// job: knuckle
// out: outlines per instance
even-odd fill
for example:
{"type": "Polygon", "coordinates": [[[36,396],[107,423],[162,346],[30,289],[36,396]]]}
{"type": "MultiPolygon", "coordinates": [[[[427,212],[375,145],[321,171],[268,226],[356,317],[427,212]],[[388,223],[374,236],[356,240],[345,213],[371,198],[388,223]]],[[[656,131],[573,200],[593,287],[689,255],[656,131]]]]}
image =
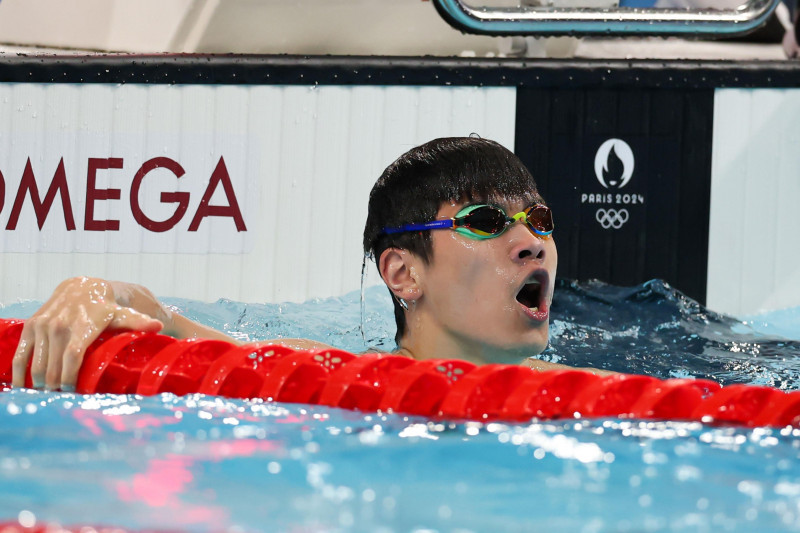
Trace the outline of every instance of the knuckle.
{"type": "Polygon", "coordinates": [[[40,319],[41,309],[40,312],[32,316],[26,320],[22,329],[22,337],[30,336],[36,329],[36,327],[40,319]]]}
{"type": "Polygon", "coordinates": [[[82,345],[71,343],[65,348],[63,358],[72,362],[79,362],[82,360],[84,353],[84,349],[82,345]]]}
{"type": "Polygon", "coordinates": [[[46,334],[48,326],[50,319],[50,315],[47,313],[40,313],[39,316],[29,319],[32,323],[31,322],[31,327],[35,333],[36,336],[42,336],[46,334]]]}
{"type": "Polygon", "coordinates": [[[24,371],[27,366],[27,363],[29,359],[24,353],[19,352],[14,355],[12,359],[12,368],[15,373],[18,372],[24,371]]]}
{"type": "Polygon", "coordinates": [[[47,326],[49,334],[54,335],[62,334],[69,329],[69,322],[64,316],[58,315],[49,320],[47,326]]]}

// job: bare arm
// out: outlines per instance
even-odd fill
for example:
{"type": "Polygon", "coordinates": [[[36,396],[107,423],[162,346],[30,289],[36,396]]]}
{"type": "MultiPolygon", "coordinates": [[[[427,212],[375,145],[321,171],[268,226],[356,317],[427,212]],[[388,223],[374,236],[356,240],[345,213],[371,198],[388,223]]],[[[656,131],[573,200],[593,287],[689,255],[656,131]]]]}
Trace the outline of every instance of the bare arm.
{"type": "MultiPolygon", "coordinates": [[[[217,339],[239,344],[240,342],[219,331],[190,320],[174,312],[159,302],[149,290],[139,285],[121,282],[112,282],[96,278],[79,277],[69,279],[61,283],[47,302],[25,323],[13,361],[13,385],[18,388],[24,385],[27,366],[31,359],[31,377],[35,388],[73,390],[87,349],[104,330],[134,330],[165,333],[178,338],[200,338],[217,339]]],[[[284,339],[279,342],[295,349],[327,348],[324,344],[302,339],[284,339]]]]}
{"type": "Polygon", "coordinates": [[[241,342],[215,329],[193,321],[174,312],[157,300],[150,290],[140,285],[109,280],[108,284],[114,296],[115,303],[123,308],[129,308],[159,321],[163,325],[162,333],[178,338],[199,338],[223,340],[234,343],[241,344],[241,342]]]}

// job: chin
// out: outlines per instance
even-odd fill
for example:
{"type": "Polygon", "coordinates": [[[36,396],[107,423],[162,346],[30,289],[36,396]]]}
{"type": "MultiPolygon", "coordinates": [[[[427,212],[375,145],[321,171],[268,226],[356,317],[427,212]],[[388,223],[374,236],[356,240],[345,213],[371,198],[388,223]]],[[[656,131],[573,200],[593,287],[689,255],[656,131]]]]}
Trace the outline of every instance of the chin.
{"type": "Polygon", "coordinates": [[[521,356],[526,358],[532,356],[537,355],[544,351],[547,348],[549,337],[545,330],[545,335],[537,335],[537,338],[531,339],[524,345],[520,347],[519,351],[525,353],[521,356]]]}
{"type": "Polygon", "coordinates": [[[525,358],[537,355],[541,353],[546,349],[548,345],[547,340],[543,343],[538,343],[530,345],[526,348],[523,357],[525,358]]]}
{"type": "Polygon", "coordinates": [[[531,357],[539,354],[547,348],[548,342],[547,335],[542,340],[541,338],[518,344],[500,346],[496,347],[495,355],[492,359],[491,363],[508,364],[512,364],[516,365],[520,364],[525,360],[531,357]]]}

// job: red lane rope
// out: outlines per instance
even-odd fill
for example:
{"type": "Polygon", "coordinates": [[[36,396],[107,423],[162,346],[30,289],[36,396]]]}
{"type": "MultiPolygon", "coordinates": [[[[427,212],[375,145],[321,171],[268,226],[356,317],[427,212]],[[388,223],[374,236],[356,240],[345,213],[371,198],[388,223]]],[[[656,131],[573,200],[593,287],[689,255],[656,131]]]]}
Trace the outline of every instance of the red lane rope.
{"type": "MultiPolygon", "coordinates": [[[[609,417],[686,420],[755,426],[800,426],[800,391],[789,393],[765,386],[735,385],[724,387],[710,380],[662,379],[639,375],[618,374],[603,377],[575,369],[540,372],[521,366],[492,364],[479,367],[466,361],[445,359],[418,361],[392,354],[368,354],[359,356],[340,350],[295,351],[284,346],[261,343],[237,346],[224,341],[195,339],[179,340],[158,334],[138,332],[105,333],[88,348],[77,382],[76,392],[150,395],[167,392],[182,395],[195,392],[237,398],[259,398],[275,401],[324,405],[357,410],[390,412],[481,421],[497,420],[512,421],[582,417],[609,417]]],[[[13,357],[24,322],[20,320],[0,320],[0,383],[10,383],[13,357]]],[[[32,385],[28,374],[25,385],[32,385]]]]}

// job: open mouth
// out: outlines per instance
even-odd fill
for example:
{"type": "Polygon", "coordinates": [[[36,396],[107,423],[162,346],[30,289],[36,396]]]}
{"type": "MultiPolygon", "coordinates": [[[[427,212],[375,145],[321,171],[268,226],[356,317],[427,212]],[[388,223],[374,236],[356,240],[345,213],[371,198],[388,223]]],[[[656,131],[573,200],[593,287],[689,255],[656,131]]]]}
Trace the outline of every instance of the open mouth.
{"type": "Polygon", "coordinates": [[[537,271],[526,282],[520,289],[516,296],[516,300],[526,309],[528,315],[537,320],[546,320],[548,313],[547,305],[545,296],[548,282],[548,276],[546,271],[537,271]]]}

